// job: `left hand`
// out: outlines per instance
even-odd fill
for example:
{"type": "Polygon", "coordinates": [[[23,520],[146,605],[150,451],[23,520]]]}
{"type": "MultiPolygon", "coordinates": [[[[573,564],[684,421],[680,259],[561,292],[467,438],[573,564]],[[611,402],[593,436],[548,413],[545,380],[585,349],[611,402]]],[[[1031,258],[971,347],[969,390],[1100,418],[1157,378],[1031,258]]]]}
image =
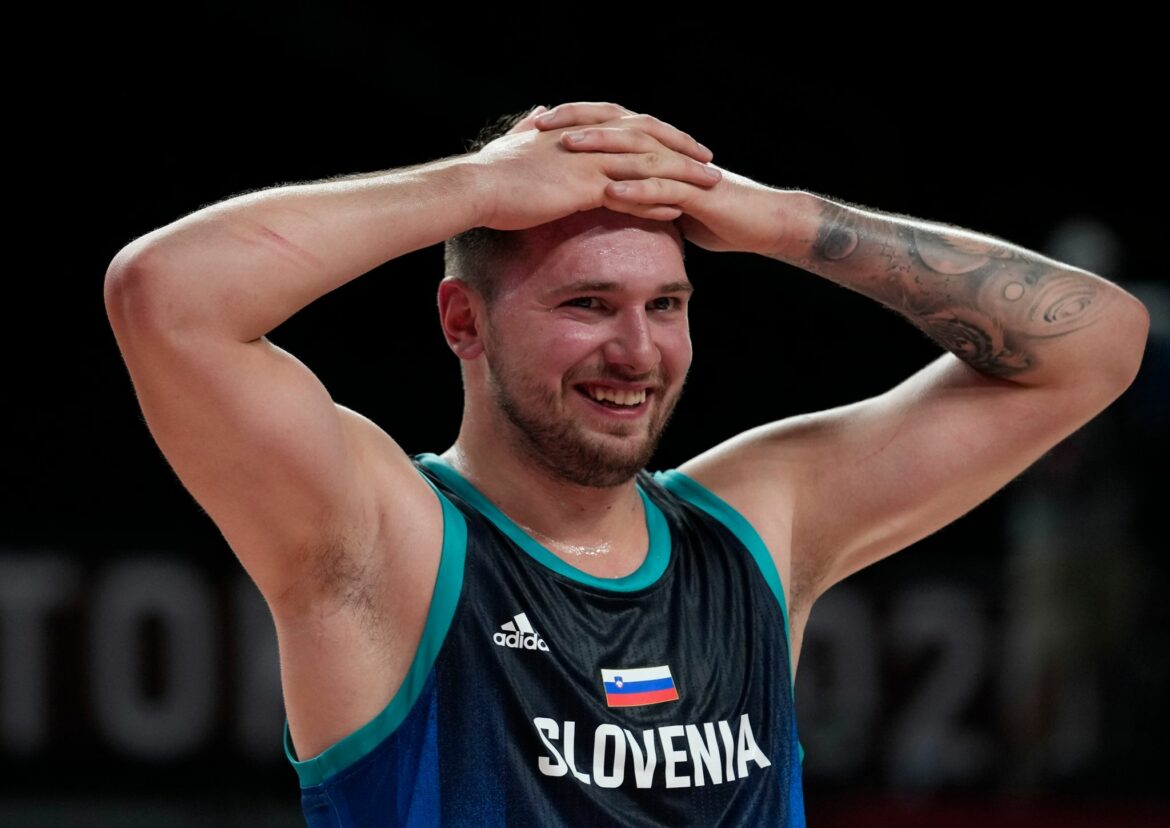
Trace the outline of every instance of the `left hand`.
{"type": "Polygon", "coordinates": [[[566,149],[579,151],[636,152],[642,148],[628,144],[637,133],[595,126],[616,119],[638,119],[647,123],[662,143],[705,162],[720,174],[711,187],[703,187],[675,179],[653,178],[616,182],[607,185],[607,196],[617,202],[678,208],[681,213],[675,220],[682,234],[693,243],[707,250],[751,252],[766,255],[781,250],[784,240],[783,193],[708,163],[713,154],[690,136],[648,115],[638,115],[613,103],[574,103],[557,106],[535,118],[532,124],[539,130],[566,129],[560,140],[566,149]]]}

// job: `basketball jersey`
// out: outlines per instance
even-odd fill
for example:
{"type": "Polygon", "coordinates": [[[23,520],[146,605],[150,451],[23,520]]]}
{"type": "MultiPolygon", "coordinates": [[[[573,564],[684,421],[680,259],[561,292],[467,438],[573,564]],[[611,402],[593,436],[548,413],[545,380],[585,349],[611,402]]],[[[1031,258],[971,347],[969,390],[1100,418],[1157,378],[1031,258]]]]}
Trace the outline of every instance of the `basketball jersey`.
{"type": "Polygon", "coordinates": [[[786,605],[777,570],[759,535],[739,513],[696,481],[677,471],[638,474],[635,483],[645,510],[650,549],[643,564],[628,576],[609,579],[585,574],[540,545],[442,459],[427,453],[412,460],[443,506],[443,544],[434,592],[416,656],[394,698],[375,719],[315,757],[297,762],[286,725],[285,750],[300,779],[302,808],[309,826],[424,826],[699,825],[804,826],[801,761],[793,702],[786,605]]]}

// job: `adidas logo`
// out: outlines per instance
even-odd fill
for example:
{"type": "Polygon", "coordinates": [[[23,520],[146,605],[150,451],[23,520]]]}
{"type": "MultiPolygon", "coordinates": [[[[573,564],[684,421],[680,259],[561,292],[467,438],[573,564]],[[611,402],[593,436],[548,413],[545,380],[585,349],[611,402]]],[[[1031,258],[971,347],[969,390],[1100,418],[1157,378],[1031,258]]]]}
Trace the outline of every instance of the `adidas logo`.
{"type": "Polygon", "coordinates": [[[514,616],[513,620],[501,625],[501,632],[496,632],[493,637],[494,642],[499,646],[518,649],[549,651],[548,645],[534,630],[525,613],[521,613],[514,616]]]}

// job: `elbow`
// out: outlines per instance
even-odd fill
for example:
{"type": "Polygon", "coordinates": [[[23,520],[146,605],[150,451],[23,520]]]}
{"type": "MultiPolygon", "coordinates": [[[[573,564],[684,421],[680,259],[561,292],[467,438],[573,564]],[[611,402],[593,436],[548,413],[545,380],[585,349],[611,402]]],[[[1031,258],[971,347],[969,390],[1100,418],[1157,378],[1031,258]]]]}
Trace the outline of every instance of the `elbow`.
{"type": "Polygon", "coordinates": [[[107,268],[103,284],[103,297],[106,314],[116,334],[138,329],[158,320],[166,304],[163,283],[167,269],[156,239],[157,231],[139,238],[126,245],[115,255],[107,268]]]}
{"type": "Polygon", "coordinates": [[[107,268],[103,284],[103,295],[106,312],[111,323],[115,325],[127,316],[130,308],[129,300],[132,286],[140,285],[143,280],[143,258],[140,254],[143,240],[140,238],[123,247],[114,257],[107,268]]]}
{"type": "Polygon", "coordinates": [[[1118,392],[1119,395],[1133,383],[1141,367],[1148,340],[1151,323],[1149,311],[1140,300],[1132,297],[1131,308],[1120,333],[1119,344],[1118,365],[1116,369],[1116,377],[1120,385],[1118,392]]]}
{"type": "Polygon", "coordinates": [[[140,238],[122,248],[114,257],[107,268],[103,284],[103,300],[108,319],[116,331],[123,328],[139,314],[144,283],[149,281],[149,268],[144,239],[140,238]]]}
{"type": "Polygon", "coordinates": [[[1107,358],[1103,362],[1099,376],[1104,405],[1108,405],[1118,398],[1134,383],[1142,366],[1151,324],[1149,311],[1139,300],[1127,294],[1126,308],[1121,312],[1112,328],[1107,358]]]}

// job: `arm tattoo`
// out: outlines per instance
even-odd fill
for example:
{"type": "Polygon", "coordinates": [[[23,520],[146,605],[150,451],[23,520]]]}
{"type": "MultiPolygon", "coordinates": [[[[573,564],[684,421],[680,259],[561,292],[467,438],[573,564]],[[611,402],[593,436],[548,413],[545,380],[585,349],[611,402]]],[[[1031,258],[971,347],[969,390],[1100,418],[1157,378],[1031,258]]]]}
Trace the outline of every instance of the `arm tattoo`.
{"type": "Polygon", "coordinates": [[[806,240],[806,253],[796,264],[879,301],[905,315],[934,340],[980,371],[1005,378],[1025,373],[1037,365],[1036,341],[1065,336],[1097,322],[1107,303],[1101,280],[997,239],[946,226],[846,207],[823,201],[816,238],[806,240]]]}

